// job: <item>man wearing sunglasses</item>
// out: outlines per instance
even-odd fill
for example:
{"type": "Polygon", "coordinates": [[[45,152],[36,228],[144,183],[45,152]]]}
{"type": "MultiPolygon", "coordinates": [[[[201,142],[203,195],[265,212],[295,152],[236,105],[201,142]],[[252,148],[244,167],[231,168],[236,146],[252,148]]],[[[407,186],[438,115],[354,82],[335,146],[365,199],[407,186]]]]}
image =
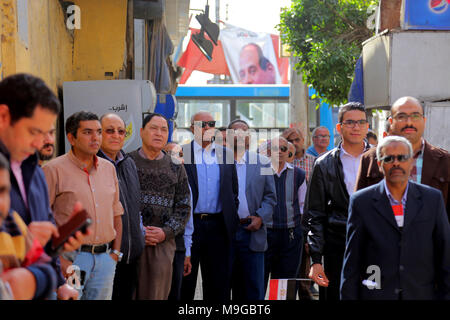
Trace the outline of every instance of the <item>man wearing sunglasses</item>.
{"type": "Polygon", "coordinates": [[[120,252],[121,257],[116,267],[114,282],[112,299],[128,300],[132,300],[137,285],[138,277],[138,260],[144,248],[144,241],[143,232],[141,228],[140,205],[140,184],[135,163],[133,159],[122,150],[126,136],[126,125],[122,118],[113,113],[104,114],[100,119],[102,130],[102,141],[100,150],[96,155],[107,160],[115,166],[119,184],[120,202],[122,203],[124,210],[122,217],[122,238],[120,252]]]}
{"type": "Polygon", "coordinates": [[[201,265],[203,292],[204,299],[210,301],[224,302],[230,300],[231,272],[231,247],[233,238],[238,226],[239,220],[237,209],[239,205],[237,172],[234,162],[234,156],[232,151],[214,142],[215,131],[215,121],[209,112],[202,111],[195,114],[191,119],[191,130],[194,135],[194,140],[190,143],[183,146],[184,164],[192,192],[194,231],[192,237],[191,261],[192,267],[191,274],[185,277],[182,284],[182,300],[193,300],[195,293],[199,265],[201,265]]]}
{"type": "Polygon", "coordinates": [[[354,193],[350,199],[349,214],[347,226],[347,235],[342,276],[341,293],[342,299],[361,300],[419,300],[450,299],[450,226],[447,218],[442,194],[439,190],[408,180],[413,163],[413,147],[407,139],[397,136],[389,136],[381,141],[376,150],[378,165],[384,173],[384,179],[377,184],[354,193]]]}
{"type": "Polygon", "coordinates": [[[319,285],[319,300],[339,300],[339,289],[345,243],[346,227],[349,198],[353,192],[361,156],[370,146],[364,140],[368,130],[368,123],[364,105],[357,102],[350,102],[340,107],[338,115],[339,123],[335,126],[342,138],[342,144],[318,158],[315,163],[306,198],[304,221],[308,232],[307,240],[311,259],[311,267],[309,277],[319,285]]]}
{"type": "Polygon", "coordinates": [[[292,165],[287,162],[289,150],[288,149],[288,141],[281,136],[272,140],[270,144],[272,167],[274,170],[274,177],[277,200],[272,217],[272,221],[267,222],[267,236],[268,248],[265,254],[265,285],[268,285],[269,272],[271,279],[283,279],[296,278],[300,267],[303,245],[303,230],[301,224],[301,208],[303,205],[302,187],[306,185],[305,171],[292,165]]]}
{"type": "MultiPolygon", "coordinates": [[[[395,101],[391,108],[391,115],[389,119],[390,125],[389,135],[393,135],[402,136],[409,140],[413,148],[413,167],[411,171],[410,180],[427,185],[435,188],[441,190],[446,206],[447,213],[450,214],[449,188],[450,176],[450,156],[447,151],[432,145],[426,141],[423,137],[426,121],[422,104],[419,100],[413,97],[403,97],[395,101]]],[[[376,159],[376,148],[373,148],[362,156],[357,180],[356,189],[359,190],[377,183],[383,179],[383,175],[378,166],[376,159]]]]}

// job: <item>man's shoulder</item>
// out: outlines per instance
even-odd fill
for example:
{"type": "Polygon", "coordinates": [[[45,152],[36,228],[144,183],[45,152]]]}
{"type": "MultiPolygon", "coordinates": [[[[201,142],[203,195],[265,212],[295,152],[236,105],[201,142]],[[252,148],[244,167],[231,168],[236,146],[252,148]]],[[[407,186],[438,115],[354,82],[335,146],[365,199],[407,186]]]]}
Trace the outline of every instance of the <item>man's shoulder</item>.
{"type": "Polygon", "coordinates": [[[336,155],[339,149],[337,147],[328,151],[316,158],[315,163],[319,165],[325,165],[331,161],[335,161],[336,157],[336,155]]]}
{"type": "Polygon", "coordinates": [[[358,190],[352,194],[351,198],[353,198],[353,201],[357,201],[361,199],[365,199],[373,196],[380,193],[380,184],[384,183],[383,182],[383,181],[380,182],[365,188],[358,190]]]}
{"type": "Polygon", "coordinates": [[[50,168],[57,168],[59,167],[64,168],[67,163],[71,161],[70,160],[67,153],[52,159],[45,164],[42,168],[45,172],[45,169],[50,168]]]}
{"type": "Polygon", "coordinates": [[[370,149],[363,153],[361,157],[363,158],[361,159],[372,158],[376,158],[376,151],[377,147],[371,147],[370,149]]]}
{"type": "Polygon", "coordinates": [[[424,197],[438,197],[442,195],[442,193],[440,190],[430,186],[412,181],[409,181],[409,186],[411,189],[411,191],[415,191],[413,190],[415,189],[421,193],[424,197]]]}
{"type": "Polygon", "coordinates": [[[434,157],[441,157],[448,161],[449,159],[450,161],[450,155],[448,151],[444,149],[433,145],[426,141],[425,142],[425,148],[424,152],[428,152],[429,153],[434,157]]]}

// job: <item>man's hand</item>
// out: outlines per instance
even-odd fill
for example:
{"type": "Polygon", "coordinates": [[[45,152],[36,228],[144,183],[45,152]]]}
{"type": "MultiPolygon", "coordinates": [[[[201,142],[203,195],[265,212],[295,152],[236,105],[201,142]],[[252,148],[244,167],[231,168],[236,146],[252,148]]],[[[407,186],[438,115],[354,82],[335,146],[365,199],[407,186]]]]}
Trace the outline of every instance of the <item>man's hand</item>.
{"type": "Polygon", "coordinates": [[[145,239],[146,245],[151,245],[153,246],[164,241],[166,237],[166,236],[162,228],[151,226],[147,226],[145,227],[146,231],[145,239]]]}
{"type": "Polygon", "coordinates": [[[186,256],[185,258],[184,265],[184,269],[183,276],[186,276],[190,274],[192,270],[191,258],[190,256],[186,256]]]}
{"type": "Polygon", "coordinates": [[[70,274],[67,273],[68,268],[72,265],[72,262],[64,258],[60,255],[59,257],[60,261],[60,265],[63,276],[67,279],[70,274]]]}
{"type": "Polygon", "coordinates": [[[110,253],[110,257],[115,261],[118,262],[118,256],[116,254],[112,253],[110,253]]]}
{"type": "Polygon", "coordinates": [[[309,278],[313,280],[314,282],[320,286],[324,287],[328,287],[329,281],[326,276],[322,265],[318,263],[314,263],[311,267],[309,275],[309,278]]]}
{"type": "Polygon", "coordinates": [[[63,284],[65,285],[60,286],[57,291],[57,299],[60,300],[77,300],[78,298],[78,291],[69,285],[67,284],[63,284]]]}
{"type": "Polygon", "coordinates": [[[247,218],[251,219],[251,223],[246,227],[245,228],[245,229],[253,232],[258,230],[260,229],[262,225],[262,221],[261,217],[255,216],[250,216],[247,218]]]}
{"type": "Polygon", "coordinates": [[[30,271],[25,268],[14,268],[9,270],[2,273],[0,277],[4,282],[8,282],[11,288],[12,293],[14,300],[29,300],[33,298],[36,290],[36,281],[34,275],[30,271]]]}
{"type": "Polygon", "coordinates": [[[56,226],[52,223],[48,221],[33,221],[35,222],[31,222],[28,226],[29,231],[33,236],[34,238],[38,240],[42,247],[46,247],[45,246],[52,236],[57,237],[59,236],[58,230],[56,226]]]}

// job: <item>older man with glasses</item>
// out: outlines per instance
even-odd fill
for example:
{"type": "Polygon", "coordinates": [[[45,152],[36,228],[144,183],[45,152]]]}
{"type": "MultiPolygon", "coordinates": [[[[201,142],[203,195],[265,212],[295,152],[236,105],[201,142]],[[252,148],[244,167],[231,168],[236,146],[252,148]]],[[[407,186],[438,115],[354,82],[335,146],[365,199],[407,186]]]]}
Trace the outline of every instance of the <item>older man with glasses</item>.
{"type": "Polygon", "coordinates": [[[306,197],[305,214],[304,218],[308,229],[308,234],[307,238],[312,264],[309,277],[319,285],[319,300],[339,300],[339,293],[340,277],[345,244],[347,213],[349,198],[353,192],[361,156],[365,150],[369,150],[369,144],[364,141],[369,127],[364,105],[356,102],[350,102],[340,108],[338,116],[339,122],[335,127],[342,137],[342,143],[316,160],[306,197]]]}
{"type": "Polygon", "coordinates": [[[102,144],[97,156],[106,159],[115,166],[119,184],[120,200],[124,208],[124,213],[122,216],[122,238],[118,264],[117,264],[114,282],[112,299],[128,300],[132,300],[137,286],[138,278],[138,261],[144,248],[144,238],[141,226],[140,205],[140,183],[135,163],[133,159],[122,150],[127,135],[125,122],[116,114],[110,113],[103,115],[100,119],[102,130],[102,144]]]}
{"type": "Polygon", "coordinates": [[[330,142],[330,133],[327,127],[321,126],[316,128],[315,128],[312,133],[312,139],[313,145],[309,147],[306,151],[306,153],[311,155],[315,157],[318,157],[327,151],[328,146],[330,142]]]}
{"type": "Polygon", "coordinates": [[[266,222],[268,248],[265,254],[265,283],[267,288],[268,279],[270,274],[271,279],[283,279],[296,278],[299,271],[301,260],[303,244],[303,231],[301,223],[301,211],[302,203],[301,186],[305,184],[305,171],[301,169],[294,167],[287,162],[288,156],[288,141],[281,136],[272,140],[270,144],[272,167],[274,170],[274,176],[277,199],[277,203],[272,216],[272,221],[266,222]]]}
{"type": "MultiPolygon", "coordinates": [[[[405,137],[412,144],[413,150],[413,165],[410,176],[410,179],[416,182],[431,186],[442,191],[447,213],[450,214],[449,188],[450,178],[450,155],[446,150],[433,146],[422,137],[425,129],[426,120],[423,107],[420,101],[413,97],[403,97],[395,101],[391,108],[391,115],[388,120],[390,124],[389,135],[396,135],[405,137]]],[[[377,183],[383,179],[383,175],[379,168],[376,159],[376,148],[373,148],[362,156],[360,169],[358,175],[356,187],[357,190],[370,186],[377,183]]]]}
{"type": "Polygon", "coordinates": [[[233,152],[214,141],[216,133],[214,119],[209,112],[202,111],[195,114],[191,119],[191,130],[194,135],[194,140],[190,143],[183,146],[184,165],[192,192],[193,203],[194,231],[192,237],[193,243],[191,253],[192,273],[183,279],[182,288],[182,300],[193,300],[195,293],[199,264],[201,268],[204,300],[223,302],[230,300],[231,276],[232,241],[238,226],[239,220],[238,211],[239,204],[238,193],[238,181],[233,152]]]}
{"type": "Polygon", "coordinates": [[[446,216],[445,207],[442,195],[439,190],[413,182],[409,179],[413,164],[413,148],[407,139],[397,136],[389,136],[381,141],[376,150],[378,166],[382,169],[385,178],[377,184],[354,193],[350,199],[345,255],[342,275],[341,294],[342,299],[357,300],[425,300],[450,299],[450,226],[446,216]]]}

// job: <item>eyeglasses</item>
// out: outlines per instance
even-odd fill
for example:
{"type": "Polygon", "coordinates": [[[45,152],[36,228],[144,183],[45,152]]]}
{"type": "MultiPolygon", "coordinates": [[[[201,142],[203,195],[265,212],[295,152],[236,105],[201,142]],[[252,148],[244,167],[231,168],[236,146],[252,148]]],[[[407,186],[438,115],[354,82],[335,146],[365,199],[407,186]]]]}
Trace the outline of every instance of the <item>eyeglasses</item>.
{"type": "Polygon", "coordinates": [[[272,151],[276,152],[281,151],[281,152],[285,152],[289,149],[285,146],[277,147],[278,146],[273,146],[272,149],[272,151]]]}
{"type": "Polygon", "coordinates": [[[409,155],[389,155],[382,158],[381,157],[381,161],[388,164],[393,163],[395,160],[396,159],[400,162],[405,162],[411,158],[409,155]]]}
{"type": "MultiPolygon", "coordinates": [[[[201,121],[201,123],[201,127],[203,128],[207,127],[205,126],[207,125],[211,128],[215,127],[216,121],[201,121]]],[[[199,122],[200,122],[200,121],[197,121],[193,123],[198,126],[200,124],[196,124],[199,122]]]]}
{"type": "Polygon", "coordinates": [[[330,138],[330,135],[317,135],[313,136],[313,138],[323,139],[330,138]]]}
{"type": "Polygon", "coordinates": [[[126,130],[124,129],[117,129],[109,128],[105,130],[106,133],[110,135],[114,134],[117,130],[117,133],[121,136],[125,136],[126,134],[126,130]]]}
{"type": "Polygon", "coordinates": [[[347,127],[352,128],[353,128],[357,125],[355,124],[359,124],[360,128],[361,127],[369,122],[368,121],[364,119],[360,119],[362,120],[346,120],[341,123],[347,127]]]}
{"type": "Polygon", "coordinates": [[[409,117],[410,118],[412,122],[416,122],[421,120],[423,119],[423,115],[417,112],[411,114],[401,113],[394,116],[393,117],[396,121],[401,122],[407,122],[409,117]]]}

